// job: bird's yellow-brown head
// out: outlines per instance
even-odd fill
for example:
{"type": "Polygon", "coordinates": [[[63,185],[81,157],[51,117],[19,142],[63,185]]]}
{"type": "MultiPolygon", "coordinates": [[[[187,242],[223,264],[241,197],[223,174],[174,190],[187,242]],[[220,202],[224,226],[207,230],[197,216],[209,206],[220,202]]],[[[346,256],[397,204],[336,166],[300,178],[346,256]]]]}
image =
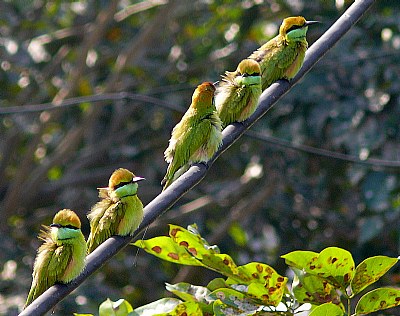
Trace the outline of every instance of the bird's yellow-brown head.
{"type": "Polygon", "coordinates": [[[237,68],[238,73],[243,76],[259,76],[261,72],[261,69],[259,63],[254,60],[250,59],[243,59],[239,64],[237,68]]]}
{"type": "Polygon", "coordinates": [[[64,209],[62,210],[61,210],[54,216],[52,226],[57,226],[74,228],[79,229],[81,228],[81,222],[79,218],[74,211],[73,211],[69,209],[64,209]]]}
{"type": "Polygon", "coordinates": [[[135,195],[137,191],[138,186],[137,182],[145,179],[144,178],[136,176],[129,170],[122,168],[118,168],[120,169],[115,170],[111,176],[109,180],[109,184],[108,188],[110,197],[115,198],[120,198],[128,196],[135,195]]]}
{"type": "Polygon", "coordinates": [[[206,109],[210,108],[210,105],[212,105],[212,102],[216,89],[213,83],[211,82],[204,82],[198,86],[197,87],[193,94],[192,99],[192,106],[196,108],[197,110],[206,109]]]}
{"type": "Polygon", "coordinates": [[[279,34],[285,38],[287,40],[292,40],[297,41],[295,40],[300,40],[305,39],[308,28],[308,26],[316,23],[320,23],[317,21],[307,21],[304,17],[300,16],[296,16],[298,17],[289,17],[284,19],[280,27],[279,34]]]}
{"type": "Polygon", "coordinates": [[[259,63],[254,60],[250,59],[243,59],[239,64],[236,71],[236,78],[235,80],[237,84],[242,85],[248,86],[253,85],[261,85],[261,69],[259,63]]]}
{"type": "Polygon", "coordinates": [[[50,234],[52,241],[58,244],[68,243],[69,244],[73,243],[80,238],[84,238],[81,231],[81,222],[79,218],[76,213],[69,209],[64,209],[55,214],[53,222],[50,226],[50,234]]]}

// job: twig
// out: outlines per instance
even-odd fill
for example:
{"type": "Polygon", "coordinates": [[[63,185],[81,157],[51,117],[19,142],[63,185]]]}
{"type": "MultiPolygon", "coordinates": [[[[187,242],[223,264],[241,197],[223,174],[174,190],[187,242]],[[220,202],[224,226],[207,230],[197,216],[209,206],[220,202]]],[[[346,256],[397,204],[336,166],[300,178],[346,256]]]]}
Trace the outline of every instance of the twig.
{"type": "MultiPolygon", "coordinates": [[[[308,72],[311,68],[361,17],[373,4],[374,0],[355,1],[349,8],[320,39],[311,46],[307,53],[303,68],[291,82],[282,81],[275,83],[266,90],[260,97],[258,109],[246,122],[229,125],[223,132],[223,143],[222,148],[218,151],[210,162],[206,164],[195,164],[169,187],[153,199],[145,208],[145,215],[142,223],[136,232],[135,237],[143,229],[164,213],[171,207],[188,191],[192,188],[204,178],[208,170],[216,159],[226,150],[248,129],[269,110],[280,98],[308,72]]],[[[87,263],[85,271],[72,282],[64,285],[58,284],[51,287],[22,312],[19,316],[34,315],[41,315],[47,312],[97,270],[119,251],[132,241],[133,237],[129,237],[113,236],[107,240],[91,254],[87,258],[87,263]]]]}

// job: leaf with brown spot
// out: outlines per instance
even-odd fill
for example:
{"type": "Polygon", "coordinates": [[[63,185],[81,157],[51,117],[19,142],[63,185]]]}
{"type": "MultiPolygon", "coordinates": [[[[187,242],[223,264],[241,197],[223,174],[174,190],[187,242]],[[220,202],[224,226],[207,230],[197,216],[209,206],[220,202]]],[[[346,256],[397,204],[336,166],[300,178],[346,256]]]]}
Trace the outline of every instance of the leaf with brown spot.
{"type": "Polygon", "coordinates": [[[330,302],[339,303],[340,301],[340,297],[333,286],[324,279],[295,268],[292,268],[295,274],[295,277],[292,284],[292,291],[295,296],[297,301],[301,303],[309,303],[313,304],[318,305],[330,302]]]}
{"type": "Polygon", "coordinates": [[[356,315],[372,313],[381,310],[395,307],[400,305],[400,289],[390,288],[378,288],[363,295],[358,302],[356,308],[356,315]]]}
{"type": "Polygon", "coordinates": [[[374,256],[366,259],[362,262],[356,267],[355,274],[351,282],[352,295],[354,295],[360,292],[368,286],[372,284],[378,280],[392,267],[398,262],[398,258],[392,258],[384,256],[374,256]]]}
{"type": "Polygon", "coordinates": [[[230,277],[226,282],[231,285],[236,284],[245,284],[249,286],[246,289],[246,293],[255,299],[262,301],[266,305],[271,305],[276,306],[281,301],[282,297],[286,290],[286,284],[288,280],[287,278],[277,273],[273,268],[266,264],[257,262],[251,262],[251,263],[238,267],[238,275],[234,277],[230,277]]]}
{"type": "Polygon", "coordinates": [[[254,302],[245,294],[239,291],[233,289],[223,288],[212,292],[209,296],[215,300],[214,307],[214,315],[253,315],[258,310],[260,306],[254,302]]]}
{"type": "Polygon", "coordinates": [[[202,263],[195,258],[188,252],[186,248],[178,245],[169,237],[165,236],[161,236],[146,240],[137,240],[133,245],[143,249],[147,252],[155,256],[164,260],[184,265],[202,266],[202,263]]]}
{"type": "Polygon", "coordinates": [[[197,231],[194,226],[189,226],[189,229],[185,229],[179,226],[174,225],[170,224],[170,236],[173,241],[178,244],[184,247],[194,256],[201,261],[204,254],[209,255],[219,253],[218,247],[209,245],[206,240],[202,238],[200,234],[197,231]]]}
{"type": "Polygon", "coordinates": [[[336,247],[328,247],[315,256],[312,252],[306,251],[298,251],[292,252],[286,255],[282,256],[288,265],[301,270],[302,269],[310,274],[318,276],[325,279],[336,287],[341,289],[344,292],[354,276],[355,272],[355,264],[353,259],[351,253],[346,250],[336,247]]]}

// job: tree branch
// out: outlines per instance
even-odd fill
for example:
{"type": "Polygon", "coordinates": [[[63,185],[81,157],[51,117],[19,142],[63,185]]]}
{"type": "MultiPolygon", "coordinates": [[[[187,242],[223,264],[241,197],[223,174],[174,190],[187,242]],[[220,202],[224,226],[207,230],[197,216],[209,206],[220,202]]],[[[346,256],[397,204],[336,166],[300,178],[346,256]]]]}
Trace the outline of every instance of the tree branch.
{"type": "MultiPolygon", "coordinates": [[[[315,64],[361,17],[373,4],[374,0],[355,1],[349,8],[310,48],[307,52],[303,67],[291,82],[281,81],[275,83],[265,90],[261,96],[257,110],[249,119],[242,123],[235,123],[227,127],[223,132],[223,145],[210,162],[195,164],[169,187],[148,204],[144,209],[145,215],[142,223],[136,232],[135,237],[142,230],[171,207],[188,191],[203,179],[214,161],[226,150],[248,129],[259,119],[272,108],[274,104],[296,84],[315,64]]],[[[41,315],[47,312],[66,296],[119,251],[132,241],[133,237],[114,236],[108,239],[87,257],[87,264],[83,273],[72,282],[68,284],[58,284],[51,287],[23,311],[19,316],[34,315],[41,315]]]]}

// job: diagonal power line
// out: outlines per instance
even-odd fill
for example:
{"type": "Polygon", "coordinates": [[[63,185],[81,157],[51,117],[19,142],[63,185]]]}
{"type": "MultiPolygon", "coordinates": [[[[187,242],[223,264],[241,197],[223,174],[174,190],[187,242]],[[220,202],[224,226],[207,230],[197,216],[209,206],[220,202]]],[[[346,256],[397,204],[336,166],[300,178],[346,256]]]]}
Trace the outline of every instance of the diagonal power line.
{"type": "MultiPolygon", "coordinates": [[[[204,178],[208,170],[216,159],[226,150],[259,119],[272,108],[274,104],[296,84],[327,52],[350,29],[373,4],[375,0],[360,0],[354,2],[343,14],[310,48],[307,52],[303,67],[291,82],[281,81],[273,84],[261,94],[258,108],[250,118],[244,122],[231,124],[223,131],[223,145],[208,164],[201,163],[195,164],[185,173],[151,201],[144,209],[145,215],[143,221],[134,236],[174,205],[185,193],[191,189],[204,178]]],[[[43,315],[82,283],[120,250],[130,243],[134,237],[113,236],[100,245],[96,250],[87,257],[87,264],[84,272],[69,284],[56,284],[47,290],[22,312],[19,316],[36,315],[43,315]]]]}
{"type": "Polygon", "coordinates": [[[245,132],[245,136],[262,141],[266,143],[271,144],[275,146],[291,149],[305,153],[338,160],[359,164],[371,167],[384,168],[400,168],[400,161],[380,159],[375,158],[361,159],[356,156],[328,150],[311,146],[300,144],[295,144],[295,143],[278,138],[266,135],[262,133],[253,130],[249,130],[245,132]]]}

